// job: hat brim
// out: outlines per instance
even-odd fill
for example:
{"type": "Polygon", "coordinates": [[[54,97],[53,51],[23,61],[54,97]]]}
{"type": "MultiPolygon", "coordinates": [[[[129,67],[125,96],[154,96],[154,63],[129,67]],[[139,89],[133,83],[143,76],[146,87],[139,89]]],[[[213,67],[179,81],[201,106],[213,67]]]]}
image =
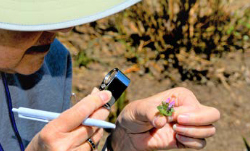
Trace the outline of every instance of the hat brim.
{"type": "Polygon", "coordinates": [[[26,0],[0,0],[0,28],[3,29],[21,31],[38,31],[53,30],[71,27],[91,22],[108,16],[123,10],[137,3],[142,0],[71,0],[44,0],[40,1],[26,0]]]}

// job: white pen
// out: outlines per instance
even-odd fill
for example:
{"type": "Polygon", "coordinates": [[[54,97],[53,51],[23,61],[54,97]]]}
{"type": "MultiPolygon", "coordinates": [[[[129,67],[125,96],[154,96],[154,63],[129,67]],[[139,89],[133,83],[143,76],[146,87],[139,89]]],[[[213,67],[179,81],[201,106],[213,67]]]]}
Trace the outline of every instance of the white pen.
{"type": "MultiPolygon", "coordinates": [[[[12,111],[18,113],[18,117],[21,118],[38,121],[44,122],[48,122],[56,118],[61,114],[59,113],[51,112],[40,110],[33,109],[21,107],[17,108],[19,109],[13,108],[12,111]]],[[[87,118],[81,123],[84,125],[89,126],[93,126],[103,128],[108,128],[115,129],[115,124],[111,123],[101,120],[99,120],[91,118],[87,118]]]]}

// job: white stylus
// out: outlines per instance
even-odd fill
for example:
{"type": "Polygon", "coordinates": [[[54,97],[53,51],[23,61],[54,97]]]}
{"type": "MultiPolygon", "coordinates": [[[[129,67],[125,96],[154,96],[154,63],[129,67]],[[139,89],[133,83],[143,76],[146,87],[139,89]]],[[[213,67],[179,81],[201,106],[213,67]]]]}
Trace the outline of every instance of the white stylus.
{"type": "MultiPolygon", "coordinates": [[[[59,117],[60,113],[51,112],[40,110],[33,109],[21,107],[17,108],[19,109],[13,108],[12,111],[18,113],[18,117],[21,118],[38,121],[44,122],[48,122],[58,117],[59,117]]],[[[103,128],[108,128],[115,129],[115,124],[111,123],[101,120],[99,120],[91,118],[87,118],[81,123],[84,125],[89,126],[93,126],[103,128]]]]}

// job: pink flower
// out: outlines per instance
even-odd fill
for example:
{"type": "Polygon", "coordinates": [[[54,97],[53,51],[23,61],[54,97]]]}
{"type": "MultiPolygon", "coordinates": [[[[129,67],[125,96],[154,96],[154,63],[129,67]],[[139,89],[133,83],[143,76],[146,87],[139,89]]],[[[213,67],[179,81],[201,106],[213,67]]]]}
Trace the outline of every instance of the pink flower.
{"type": "Polygon", "coordinates": [[[168,110],[172,108],[174,106],[175,102],[176,101],[173,101],[169,103],[168,110]]]}
{"type": "Polygon", "coordinates": [[[168,98],[165,103],[169,103],[170,102],[170,98],[168,98]]]}

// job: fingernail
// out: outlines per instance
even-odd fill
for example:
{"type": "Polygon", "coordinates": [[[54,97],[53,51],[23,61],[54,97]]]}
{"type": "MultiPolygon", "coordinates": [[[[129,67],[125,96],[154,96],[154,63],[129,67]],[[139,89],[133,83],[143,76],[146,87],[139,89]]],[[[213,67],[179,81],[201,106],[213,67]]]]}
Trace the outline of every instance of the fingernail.
{"type": "Polygon", "coordinates": [[[181,136],[177,134],[176,135],[176,139],[180,141],[181,141],[181,136]]]}
{"type": "Polygon", "coordinates": [[[110,91],[105,90],[103,91],[102,91],[98,94],[99,96],[102,100],[103,101],[106,103],[107,102],[110,100],[112,95],[110,91]]]}
{"type": "Polygon", "coordinates": [[[163,116],[157,115],[159,116],[154,117],[153,122],[152,120],[152,125],[156,128],[160,128],[164,126],[166,123],[166,118],[163,116]]]}
{"type": "Polygon", "coordinates": [[[99,89],[95,87],[94,87],[91,93],[92,94],[99,92],[99,89]]]}
{"type": "Polygon", "coordinates": [[[187,137],[176,134],[176,138],[180,141],[182,142],[186,142],[189,141],[189,138],[187,137]]]}
{"type": "Polygon", "coordinates": [[[177,122],[178,121],[180,123],[187,123],[189,119],[189,115],[188,115],[182,114],[184,115],[179,115],[178,118],[177,122]]]}
{"type": "Polygon", "coordinates": [[[174,131],[175,130],[176,132],[176,127],[177,127],[175,123],[173,126],[174,131]]]}
{"type": "Polygon", "coordinates": [[[156,124],[157,118],[158,120],[158,116],[154,117],[154,118],[152,122],[153,127],[157,128],[155,122],[156,124]]]}
{"type": "MultiPolygon", "coordinates": [[[[175,124],[174,123],[173,128],[174,130],[180,134],[184,134],[185,135],[188,129],[187,127],[175,124]]],[[[190,127],[189,130],[192,130],[190,127]]]]}
{"type": "Polygon", "coordinates": [[[197,139],[199,140],[189,137],[188,137],[181,135],[176,134],[176,139],[181,143],[186,146],[190,146],[191,147],[192,145],[192,148],[197,149],[201,149],[205,147],[206,143],[206,141],[204,140],[197,139]]]}
{"type": "Polygon", "coordinates": [[[168,119],[168,123],[174,122],[173,121],[173,117],[172,116],[168,116],[167,119],[168,119]]]}
{"type": "Polygon", "coordinates": [[[177,134],[176,133],[176,138],[179,139],[181,137],[177,134]]]}

